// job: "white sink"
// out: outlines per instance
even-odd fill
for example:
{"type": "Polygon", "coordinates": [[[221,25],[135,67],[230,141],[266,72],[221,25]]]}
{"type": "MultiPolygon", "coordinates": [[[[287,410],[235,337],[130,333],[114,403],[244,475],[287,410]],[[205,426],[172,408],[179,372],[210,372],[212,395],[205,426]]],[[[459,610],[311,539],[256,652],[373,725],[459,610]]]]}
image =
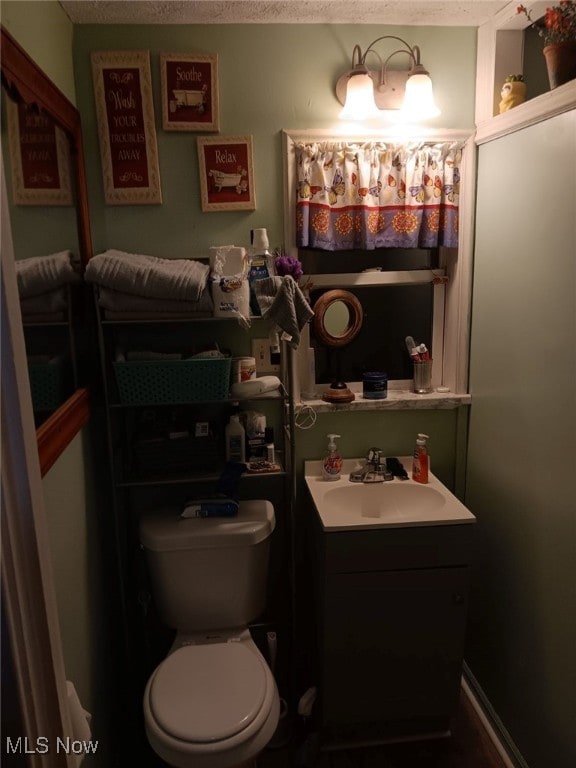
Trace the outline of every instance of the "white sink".
{"type": "Polygon", "coordinates": [[[358,460],[344,460],[341,478],[337,481],[327,481],[322,478],[322,461],[305,461],[305,480],[324,529],[339,530],[379,528],[383,526],[395,527],[458,524],[475,522],[475,516],[430,472],[428,484],[421,484],[411,480],[412,457],[398,457],[411,479],[405,480],[398,479],[377,483],[351,483],[348,474],[358,465],[358,460]]]}

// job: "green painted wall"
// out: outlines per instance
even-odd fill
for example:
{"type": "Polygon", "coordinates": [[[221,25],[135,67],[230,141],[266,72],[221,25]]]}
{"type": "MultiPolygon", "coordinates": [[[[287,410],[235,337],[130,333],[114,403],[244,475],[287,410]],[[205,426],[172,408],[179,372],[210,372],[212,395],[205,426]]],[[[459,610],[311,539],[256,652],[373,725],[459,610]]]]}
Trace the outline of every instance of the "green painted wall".
{"type": "Polygon", "coordinates": [[[103,553],[101,525],[101,510],[97,509],[97,497],[94,476],[96,469],[89,431],[86,427],[75,438],[43,479],[44,498],[51,551],[53,576],[56,591],[66,675],[74,683],[82,705],[92,714],[91,729],[93,739],[98,741],[98,750],[88,761],[93,768],[107,768],[113,764],[114,745],[111,737],[112,719],[114,715],[115,687],[113,668],[115,633],[109,617],[111,604],[105,571],[113,568],[112,561],[106,563],[103,553]]]}
{"type": "Polygon", "coordinates": [[[7,30],[67,97],[71,102],[76,104],[72,60],[73,25],[56,0],[3,0],[0,4],[0,21],[7,30]]]}
{"type": "MultiPolygon", "coordinates": [[[[422,58],[433,75],[437,102],[443,111],[441,117],[429,123],[432,127],[469,128],[473,126],[476,39],[475,28],[418,28],[335,25],[94,26],[84,25],[75,27],[74,58],[78,104],[83,120],[89,184],[92,231],[96,254],[110,247],[160,256],[204,256],[211,245],[224,244],[248,245],[250,228],[267,227],[272,247],[283,243],[283,183],[282,130],[316,128],[342,130],[337,117],[340,107],[333,90],[337,77],[348,68],[354,43],[365,45],[382,34],[397,34],[422,48],[422,58]],[[92,50],[131,50],[150,50],[163,204],[142,206],[106,206],[104,202],[90,56],[92,50]],[[253,135],[257,211],[250,212],[201,213],[196,141],[196,133],[163,131],[161,115],[159,52],[219,53],[221,135],[253,135]],[[457,58],[458,68],[450,63],[457,58]]],[[[416,432],[424,430],[431,435],[434,466],[443,480],[454,487],[456,430],[456,413],[426,411],[352,415],[321,415],[313,430],[296,432],[298,473],[305,458],[319,458],[324,451],[326,432],[341,432],[343,453],[348,456],[363,454],[370,445],[381,445],[387,452],[411,452],[416,432]]]]}
{"type": "Polygon", "coordinates": [[[477,517],[478,552],[476,559],[467,662],[531,768],[571,768],[576,762],[573,715],[576,711],[576,631],[574,561],[576,545],[574,430],[576,407],[576,358],[569,352],[570,342],[576,335],[576,226],[576,114],[574,110],[480,147],[479,158],[471,364],[472,405],[470,419],[466,504],[477,517]],[[544,178],[546,191],[537,192],[544,178]]]}
{"type": "Polygon", "coordinates": [[[283,176],[281,136],[282,129],[340,128],[337,116],[340,106],[334,94],[335,79],[348,68],[354,43],[366,45],[377,36],[394,32],[421,46],[423,60],[433,75],[437,100],[443,112],[430,126],[468,128],[473,127],[476,31],[470,28],[421,28],[333,25],[298,25],[112,26],[78,25],[74,37],[74,61],[78,106],[82,115],[88,164],[92,228],[96,253],[111,247],[137,252],[183,257],[205,255],[208,246],[222,244],[248,245],[250,228],[267,227],[271,246],[283,244],[283,176]],[[92,82],[90,55],[92,50],[131,50],[150,50],[163,204],[143,206],[104,206],[103,189],[92,82]],[[218,53],[220,74],[220,136],[252,134],[254,142],[256,212],[201,212],[195,133],[163,131],[161,117],[159,52],[173,52],[218,53]]]}

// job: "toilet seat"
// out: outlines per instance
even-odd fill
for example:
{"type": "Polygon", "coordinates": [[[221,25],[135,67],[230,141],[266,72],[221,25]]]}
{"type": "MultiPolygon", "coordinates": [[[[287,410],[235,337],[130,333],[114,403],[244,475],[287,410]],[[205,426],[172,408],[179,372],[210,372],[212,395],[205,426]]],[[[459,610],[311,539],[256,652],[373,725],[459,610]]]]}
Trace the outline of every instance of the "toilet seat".
{"type": "Polygon", "coordinates": [[[233,642],[181,647],[167,657],[157,670],[152,681],[149,698],[151,711],[158,725],[168,734],[175,738],[194,743],[207,743],[229,739],[244,730],[256,719],[262,708],[266,693],[266,671],[261,660],[241,642],[233,642]]]}
{"type": "Polygon", "coordinates": [[[252,639],[243,639],[236,641],[181,646],[172,652],[156,669],[147,684],[144,696],[145,725],[149,742],[157,753],[170,765],[180,768],[230,768],[255,757],[266,745],[273,735],[279,720],[279,697],[272,673],[252,639]]]}

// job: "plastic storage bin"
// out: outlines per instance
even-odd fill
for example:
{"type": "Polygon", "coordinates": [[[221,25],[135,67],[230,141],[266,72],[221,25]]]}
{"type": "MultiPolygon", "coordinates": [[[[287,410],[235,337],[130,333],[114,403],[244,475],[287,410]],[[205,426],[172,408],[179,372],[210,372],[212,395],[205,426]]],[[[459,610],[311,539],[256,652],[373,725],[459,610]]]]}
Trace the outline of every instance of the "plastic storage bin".
{"type": "Polygon", "coordinates": [[[216,401],[228,399],[229,392],[231,358],[215,359],[201,359],[166,361],[138,361],[113,363],[121,403],[133,405],[180,403],[203,401],[216,401]]]}

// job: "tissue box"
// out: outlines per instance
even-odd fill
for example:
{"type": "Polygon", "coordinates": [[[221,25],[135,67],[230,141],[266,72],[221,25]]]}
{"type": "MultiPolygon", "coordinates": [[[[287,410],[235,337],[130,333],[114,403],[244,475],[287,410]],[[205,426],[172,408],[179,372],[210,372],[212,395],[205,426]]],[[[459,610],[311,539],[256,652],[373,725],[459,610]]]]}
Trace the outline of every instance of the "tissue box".
{"type": "Polygon", "coordinates": [[[236,275],[245,273],[248,267],[246,251],[243,247],[229,246],[218,246],[210,248],[209,263],[211,271],[223,275],[236,275]]]}

